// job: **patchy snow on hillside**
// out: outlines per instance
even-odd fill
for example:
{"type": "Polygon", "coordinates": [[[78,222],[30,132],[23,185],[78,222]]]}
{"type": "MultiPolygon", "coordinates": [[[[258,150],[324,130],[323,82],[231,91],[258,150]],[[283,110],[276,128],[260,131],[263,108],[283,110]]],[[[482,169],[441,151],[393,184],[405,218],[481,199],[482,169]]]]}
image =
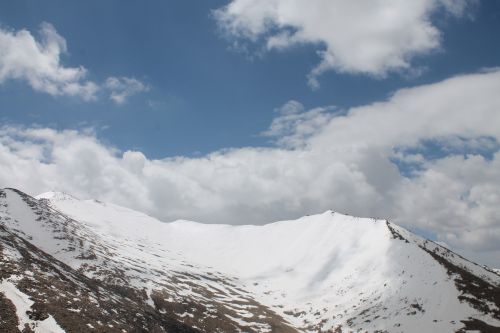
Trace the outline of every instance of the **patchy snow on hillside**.
{"type": "Polygon", "coordinates": [[[38,321],[30,319],[28,314],[32,311],[31,307],[34,302],[30,300],[28,296],[19,290],[12,281],[17,278],[14,276],[8,279],[5,279],[0,282],[0,292],[2,293],[14,304],[19,323],[18,328],[22,332],[26,325],[33,331],[36,333],[66,333],[57,323],[50,314],[45,320],[38,321]]]}
{"type": "MultiPolygon", "coordinates": [[[[255,299],[269,306],[298,328],[315,331],[319,322],[322,328],[333,328],[340,324],[372,330],[395,328],[407,332],[458,330],[462,325],[459,319],[483,315],[458,299],[460,294],[444,268],[420,247],[424,240],[399,227],[398,229],[411,243],[396,240],[392,237],[386,221],[348,216],[330,211],[292,221],[283,221],[260,226],[210,225],[187,221],[164,223],[144,214],[122,207],[93,200],[80,200],[52,192],[38,197],[47,198],[53,207],[84,224],[114,246],[120,246],[123,254],[140,256],[149,263],[162,262],[176,269],[185,269],[183,262],[213,270],[235,278],[240,286],[251,293],[255,299]]],[[[460,265],[472,268],[473,272],[498,283],[499,279],[477,265],[460,261],[460,265]]]]}
{"type": "Polygon", "coordinates": [[[271,331],[276,323],[304,332],[313,332],[337,329],[398,332],[453,332],[463,329],[469,318],[500,327],[498,301],[490,297],[490,291],[500,287],[500,276],[455,254],[442,246],[419,237],[385,220],[352,217],[331,211],[290,221],[282,221],[260,226],[210,225],[187,221],[161,222],[145,214],[112,204],[91,200],[81,200],[66,194],[54,192],[41,195],[35,200],[14,190],[4,190],[0,212],[3,223],[52,256],[89,277],[145,295],[144,303],[162,313],[170,311],[181,321],[197,327],[204,324],[202,318],[213,320],[211,331],[271,331]]]}

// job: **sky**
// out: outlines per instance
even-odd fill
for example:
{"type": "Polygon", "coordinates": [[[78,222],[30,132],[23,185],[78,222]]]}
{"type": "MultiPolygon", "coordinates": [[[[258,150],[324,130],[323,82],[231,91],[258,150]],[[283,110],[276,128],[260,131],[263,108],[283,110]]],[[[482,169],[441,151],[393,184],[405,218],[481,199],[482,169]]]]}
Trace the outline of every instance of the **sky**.
{"type": "Polygon", "coordinates": [[[97,198],[143,211],[164,221],[187,219],[206,223],[259,224],[332,210],[354,215],[387,218],[438,241],[479,262],[500,268],[500,42],[500,2],[463,0],[422,0],[407,2],[388,0],[312,0],[138,1],[28,1],[0,2],[0,187],[16,187],[33,195],[50,190],[65,191],[82,198],[97,198]]]}

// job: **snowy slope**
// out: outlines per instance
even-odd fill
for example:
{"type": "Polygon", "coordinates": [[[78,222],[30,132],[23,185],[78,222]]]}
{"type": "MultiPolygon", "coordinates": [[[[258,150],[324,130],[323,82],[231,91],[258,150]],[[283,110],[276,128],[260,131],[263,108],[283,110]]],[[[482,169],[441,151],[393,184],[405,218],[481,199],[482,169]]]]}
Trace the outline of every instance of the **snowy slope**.
{"type": "Polygon", "coordinates": [[[8,279],[3,280],[0,284],[0,290],[8,299],[12,301],[16,309],[16,314],[19,319],[18,329],[22,332],[26,325],[32,329],[36,333],[65,333],[50,314],[45,320],[38,322],[30,318],[29,313],[34,303],[29,297],[18,289],[10,280],[15,280],[18,276],[13,276],[8,279]]]}
{"type": "Polygon", "coordinates": [[[159,312],[172,314],[180,321],[208,332],[254,332],[333,331],[440,332],[454,332],[463,329],[494,329],[500,325],[500,276],[406,230],[386,221],[351,217],[330,211],[292,221],[283,221],[261,226],[209,225],[186,221],[164,223],[144,214],[125,208],[92,200],[80,200],[62,193],[44,193],[34,200],[13,190],[5,190],[1,222],[37,246],[88,277],[116,286],[130,286],[138,295],[144,293],[144,302],[159,312]]]}
{"type": "MultiPolygon", "coordinates": [[[[0,200],[3,213],[0,217],[0,296],[0,333],[27,333],[31,332],[48,333],[75,332],[106,332],[110,333],[135,332],[174,332],[199,333],[199,331],[180,322],[173,316],[156,312],[154,308],[147,306],[139,299],[131,294],[123,297],[107,284],[96,280],[89,279],[83,274],[72,269],[18,235],[18,233],[9,229],[5,224],[16,223],[15,219],[6,210],[7,206],[5,200],[0,200]]],[[[0,198],[4,198],[5,192],[0,192],[0,198]]]]}
{"type": "MultiPolygon", "coordinates": [[[[239,331],[258,332],[274,331],[281,332],[292,332],[296,331],[279,316],[267,307],[255,301],[251,294],[235,285],[235,279],[210,269],[188,263],[182,256],[160,246],[158,237],[147,240],[147,235],[140,232],[143,227],[140,223],[124,234],[116,231],[107,216],[102,210],[104,220],[101,228],[71,218],[53,209],[43,200],[38,201],[18,191],[6,189],[0,195],[0,221],[15,233],[31,242],[38,248],[52,255],[55,259],[65,263],[73,269],[89,278],[102,282],[108,290],[115,291],[118,296],[140,302],[168,318],[173,317],[191,327],[201,329],[207,332],[235,332],[239,331]]],[[[123,208],[115,207],[125,217],[133,212],[123,208]]],[[[124,219],[122,223],[132,222],[139,214],[124,219]]],[[[124,224],[119,227],[123,230],[124,224]]]]}

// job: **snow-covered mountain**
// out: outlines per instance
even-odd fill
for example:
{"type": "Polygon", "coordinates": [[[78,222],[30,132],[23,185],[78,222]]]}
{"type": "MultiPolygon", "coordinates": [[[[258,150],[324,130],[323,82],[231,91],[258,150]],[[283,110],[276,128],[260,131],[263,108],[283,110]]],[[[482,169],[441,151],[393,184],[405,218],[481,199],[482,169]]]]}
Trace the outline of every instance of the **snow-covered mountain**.
{"type": "Polygon", "coordinates": [[[94,200],[81,200],[62,193],[46,193],[34,198],[14,189],[0,190],[0,332],[19,332],[28,327],[35,332],[341,332],[500,332],[500,276],[492,270],[475,264],[437,244],[419,237],[388,221],[353,217],[332,212],[259,226],[209,225],[186,221],[164,223],[144,214],[123,207],[94,200]]]}

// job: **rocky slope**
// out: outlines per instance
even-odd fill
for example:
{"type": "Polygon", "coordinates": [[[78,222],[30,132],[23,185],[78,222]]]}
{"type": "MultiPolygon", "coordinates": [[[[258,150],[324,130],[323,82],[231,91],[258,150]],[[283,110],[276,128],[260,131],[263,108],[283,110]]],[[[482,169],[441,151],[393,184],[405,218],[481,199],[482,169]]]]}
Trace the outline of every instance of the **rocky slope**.
{"type": "Polygon", "coordinates": [[[385,220],[355,218],[332,212],[260,226],[207,225],[186,221],[163,223],[133,210],[92,200],[79,200],[63,193],[46,193],[36,199],[14,189],[0,190],[0,331],[5,332],[120,332],[435,332],[500,332],[500,276],[493,271],[477,265],[430,241],[421,238],[385,220]]]}

